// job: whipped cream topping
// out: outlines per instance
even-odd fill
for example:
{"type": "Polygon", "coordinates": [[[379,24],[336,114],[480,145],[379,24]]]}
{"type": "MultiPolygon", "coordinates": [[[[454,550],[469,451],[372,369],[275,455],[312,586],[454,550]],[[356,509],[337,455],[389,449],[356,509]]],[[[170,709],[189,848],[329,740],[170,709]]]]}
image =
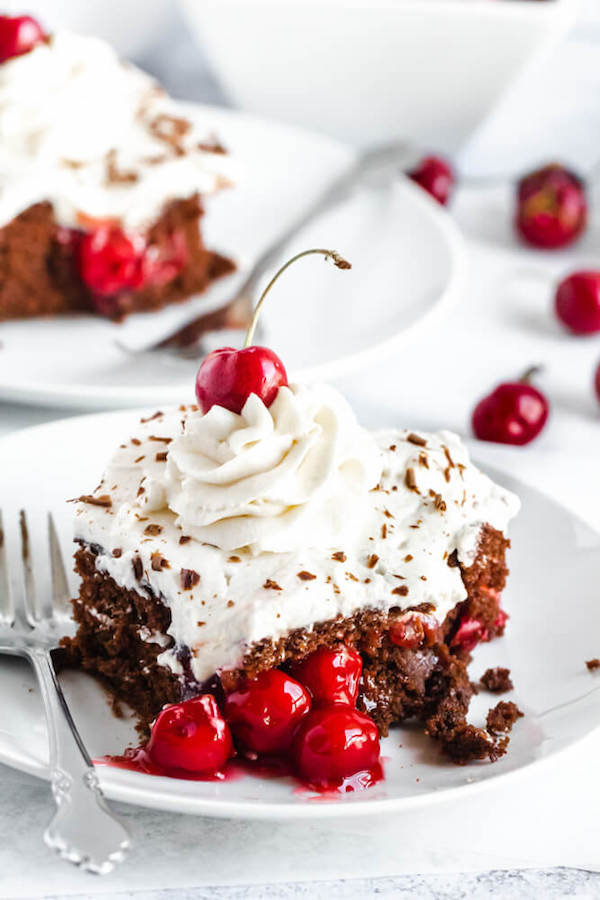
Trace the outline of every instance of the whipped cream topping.
{"type": "Polygon", "coordinates": [[[224,550],[247,548],[253,553],[296,551],[311,545],[325,549],[352,541],[356,523],[365,512],[369,491],[380,481],[382,461],[374,438],[359,426],[350,407],[339,393],[325,386],[294,386],[281,388],[269,409],[255,393],[250,395],[240,415],[215,405],[205,416],[199,413],[189,418],[184,432],[170,443],[165,467],[150,471],[142,483],[145,489],[135,504],[149,512],[167,507],[176,515],[176,524],[198,541],[208,542],[224,550]]]}
{"type": "MultiPolygon", "coordinates": [[[[128,590],[151,591],[170,608],[169,642],[158,661],[181,676],[181,660],[188,657],[192,674],[200,682],[220,671],[239,666],[251,645],[265,638],[276,640],[292,631],[367,609],[384,611],[430,603],[440,621],[467,595],[458,568],[447,565],[453,551],[466,567],[473,562],[484,523],[504,532],[520,505],[516,497],[493,482],[473,465],[460,438],[448,432],[415,435],[401,429],[362,434],[336,392],[294,388],[283,393],[278,408],[269,410],[270,424],[254,401],[239,417],[200,415],[195,407],[183,407],[142,422],[117,450],[97,490],[77,505],[75,538],[97,550],[96,566],[128,590]],[[278,461],[290,453],[290,434],[295,434],[308,466],[306,481],[297,462],[278,481],[278,461]],[[271,543],[276,532],[262,530],[264,518],[280,524],[287,550],[259,550],[260,542],[271,543]],[[300,528],[284,528],[286,501],[304,499],[300,528]],[[347,524],[337,532],[327,506],[342,503],[347,524]],[[217,545],[217,536],[228,546],[242,533],[251,537],[251,546],[233,550],[217,545]],[[352,495],[347,504],[342,496],[344,484],[352,495]],[[254,437],[262,458],[252,457],[254,437]],[[255,515],[264,502],[267,516],[255,515]],[[378,462],[370,457],[375,443],[378,462]],[[379,482],[368,489],[378,471],[379,482]]],[[[160,644],[156,633],[147,639],[160,644]]]]}
{"type": "Polygon", "coordinates": [[[0,227],[35,202],[51,201],[59,224],[71,227],[82,224],[86,218],[119,220],[126,228],[142,227],[157,217],[169,199],[214,191],[231,181],[231,161],[224,153],[210,151],[210,125],[200,112],[190,115],[189,109],[168,98],[152,78],[132,65],[122,63],[108,44],[96,38],[58,30],[48,41],[25,54],[0,64],[0,227]]]}

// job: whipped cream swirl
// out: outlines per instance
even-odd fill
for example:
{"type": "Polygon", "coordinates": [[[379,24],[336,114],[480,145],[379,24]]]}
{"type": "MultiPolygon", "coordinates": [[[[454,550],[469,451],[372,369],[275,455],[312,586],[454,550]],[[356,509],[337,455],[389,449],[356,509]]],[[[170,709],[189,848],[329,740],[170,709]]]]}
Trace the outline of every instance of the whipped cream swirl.
{"type": "Polygon", "coordinates": [[[382,469],[381,455],[372,436],[359,426],[349,405],[337,391],[325,386],[299,386],[282,387],[268,409],[256,394],[250,395],[240,415],[216,406],[206,414],[189,417],[185,432],[170,443],[164,474],[155,470],[147,475],[138,504],[149,511],[169,506],[186,534],[227,551],[247,547],[254,553],[290,551],[305,547],[337,547],[344,541],[352,541],[366,506],[369,491],[378,483],[382,469]]]}

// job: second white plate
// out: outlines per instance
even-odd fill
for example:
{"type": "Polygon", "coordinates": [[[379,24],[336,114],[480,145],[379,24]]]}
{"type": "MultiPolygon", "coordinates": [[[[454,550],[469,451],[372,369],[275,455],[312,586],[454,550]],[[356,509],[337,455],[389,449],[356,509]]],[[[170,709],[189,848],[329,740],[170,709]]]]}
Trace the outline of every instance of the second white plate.
{"type": "MultiPolygon", "coordinates": [[[[351,160],[353,151],[327,138],[222,109],[193,106],[194,114],[206,120],[206,132],[217,132],[239,163],[239,185],[210,200],[204,227],[208,244],[240,260],[240,273],[223,280],[204,296],[153,314],[137,314],[121,326],[89,315],[0,323],[0,399],[43,405],[95,408],[175,403],[189,398],[197,363],[153,355],[129,356],[117,347],[116,338],[135,346],[167,334],[204,309],[221,305],[232,293],[256,256],[271,243],[351,160]]],[[[399,179],[392,189],[361,189],[348,202],[323,217],[290,244],[290,253],[315,245],[338,250],[354,264],[351,272],[341,272],[317,259],[302,261],[281,280],[265,308],[263,341],[278,351],[292,375],[304,378],[334,378],[376,358],[423,325],[459,293],[465,266],[462,240],[451,218],[411,182],[399,179]]]]}

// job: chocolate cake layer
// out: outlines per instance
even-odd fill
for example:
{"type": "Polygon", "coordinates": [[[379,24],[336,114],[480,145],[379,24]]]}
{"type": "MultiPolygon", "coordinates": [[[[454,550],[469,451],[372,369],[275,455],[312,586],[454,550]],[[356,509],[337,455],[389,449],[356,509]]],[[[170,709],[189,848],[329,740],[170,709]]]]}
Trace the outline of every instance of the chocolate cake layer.
{"type": "MultiPolygon", "coordinates": [[[[384,735],[392,725],[417,718],[451,758],[458,762],[487,757],[493,759],[504,753],[506,738],[493,739],[488,732],[467,724],[466,716],[473,691],[466,669],[471,655],[452,643],[461,619],[476,618],[486,627],[488,639],[503,631],[503,620],[498,621],[500,595],[507,577],[505,555],[509,542],[500,532],[486,525],[481,532],[476,558],[470,567],[460,569],[469,597],[448,614],[442,626],[441,640],[433,645],[412,650],[394,645],[389,636],[390,625],[408,610],[391,609],[388,614],[366,609],[347,617],[316,624],[312,630],[299,629],[274,643],[264,639],[249,649],[240,668],[223,673],[209,688],[230,690],[247,677],[303,658],[319,647],[340,644],[357,647],[364,661],[358,706],[372,717],[384,735]]],[[[126,701],[147,725],[165,704],[177,702],[208,688],[194,680],[189,663],[189,647],[176,648],[183,675],[178,676],[157,661],[161,653],[174,644],[166,634],[170,623],[170,610],[148,589],[143,593],[125,589],[96,569],[97,548],[85,546],[76,553],[76,568],[82,579],[80,595],[73,601],[74,617],[79,627],[75,638],[62,641],[71,663],[103,678],[118,699],[126,701]]]]}
{"type": "MultiPolygon", "coordinates": [[[[38,203],[28,208],[0,230],[0,320],[97,311],[92,295],[79,274],[76,256],[76,242],[69,239],[69,233],[58,227],[51,203],[38,203]]],[[[216,279],[234,270],[234,263],[222,256],[205,248],[199,227],[203,211],[200,195],[168,203],[160,217],[147,231],[147,245],[158,254],[167,248],[172,235],[176,232],[185,246],[185,263],[177,275],[163,284],[149,284],[137,290],[121,293],[111,300],[111,317],[118,320],[131,313],[155,310],[202,292],[216,279]]]]}

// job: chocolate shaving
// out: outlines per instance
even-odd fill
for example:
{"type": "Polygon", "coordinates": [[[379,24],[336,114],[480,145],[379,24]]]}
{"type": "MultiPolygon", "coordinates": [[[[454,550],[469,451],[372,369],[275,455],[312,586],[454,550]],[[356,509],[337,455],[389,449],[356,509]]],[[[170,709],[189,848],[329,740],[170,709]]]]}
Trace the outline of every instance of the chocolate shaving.
{"type": "Polygon", "coordinates": [[[139,581],[142,577],[143,573],[143,565],[141,560],[139,557],[135,557],[132,561],[132,566],[135,578],[139,581]]]}
{"type": "Polygon", "coordinates": [[[296,574],[300,580],[307,581],[316,579],[317,576],[307,571],[304,570],[296,574]]]}
{"type": "Polygon", "coordinates": [[[153,536],[158,535],[163,531],[163,527],[157,524],[148,524],[144,530],[144,534],[153,536]]]}
{"type": "Polygon", "coordinates": [[[131,438],[131,443],[136,446],[137,446],[141,445],[141,441],[138,439],[134,437],[135,438],[131,438]]]}
{"type": "Polygon", "coordinates": [[[155,571],[160,571],[165,568],[170,568],[168,561],[157,551],[156,551],[151,554],[151,568],[155,571]]]}
{"type": "Polygon", "coordinates": [[[345,553],[342,551],[337,551],[333,553],[331,558],[335,561],[341,562],[345,562],[347,558],[345,553]]]}
{"type": "Polygon", "coordinates": [[[593,658],[586,661],[586,666],[590,672],[591,671],[600,670],[600,658],[593,658]]]}
{"type": "Polygon", "coordinates": [[[194,570],[182,568],[180,574],[180,579],[181,585],[184,590],[189,590],[200,582],[200,575],[194,570]]]}
{"type": "Polygon", "coordinates": [[[179,539],[179,544],[182,545],[188,543],[191,539],[191,537],[186,535],[181,535],[179,539]]]}
{"type": "Polygon", "coordinates": [[[167,451],[163,451],[163,452],[156,453],[155,458],[156,462],[166,462],[167,458],[167,451]]]}
{"type": "Polygon", "coordinates": [[[406,596],[407,595],[409,591],[408,586],[404,585],[401,585],[393,589],[391,593],[394,595],[406,596]]]}
{"type": "Polygon", "coordinates": [[[122,555],[122,549],[120,548],[116,548],[112,550],[112,556],[115,558],[120,558],[122,555]]]}
{"type": "Polygon", "coordinates": [[[107,494],[97,496],[91,495],[82,495],[75,499],[80,502],[100,507],[109,508],[112,506],[112,498],[107,494]]]}
{"type": "Polygon", "coordinates": [[[145,455],[141,455],[134,460],[135,465],[136,464],[140,462],[144,459],[145,459],[145,455]]]}
{"type": "Polygon", "coordinates": [[[268,578],[263,585],[263,589],[281,591],[282,589],[280,585],[275,581],[268,578]]]}
{"type": "Polygon", "coordinates": [[[147,418],[144,418],[140,419],[140,423],[145,424],[158,418],[163,416],[163,412],[161,411],[157,411],[151,416],[147,418]]]}
{"type": "Polygon", "coordinates": [[[428,494],[433,498],[434,502],[434,506],[438,511],[442,512],[446,511],[447,507],[442,495],[435,491],[431,489],[428,494]]]}
{"type": "Polygon", "coordinates": [[[168,444],[172,442],[172,438],[170,437],[164,437],[152,435],[147,438],[151,441],[158,442],[162,442],[168,444]]]}
{"type": "Polygon", "coordinates": [[[455,464],[452,458],[449,450],[447,446],[443,444],[443,450],[447,460],[450,468],[454,468],[455,464]]]}
{"type": "Polygon", "coordinates": [[[175,155],[180,156],[184,155],[185,151],[183,139],[189,132],[192,126],[190,121],[182,117],[177,117],[164,113],[160,113],[148,123],[148,127],[152,135],[169,146],[175,155]]]}
{"type": "Polygon", "coordinates": [[[119,170],[117,163],[117,150],[111,149],[106,155],[106,172],[105,183],[109,186],[115,184],[135,184],[139,179],[139,175],[134,171],[119,170]]]}
{"type": "Polygon", "coordinates": [[[427,440],[420,436],[412,432],[407,435],[406,440],[411,443],[415,445],[423,447],[427,446],[427,440]]]}
{"type": "Polygon", "coordinates": [[[367,563],[367,567],[370,569],[374,568],[379,560],[379,556],[376,554],[371,554],[368,558],[367,563]]]}
{"type": "Polygon", "coordinates": [[[200,142],[196,145],[198,150],[205,152],[221,155],[227,155],[227,149],[215,138],[211,138],[200,142]]]}
{"type": "Polygon", "coordinates": [[[229,563],[237,563],[241,562],[241,558],[237,555],[233,555],[228,558],[229,563]]]}
{"type": "Polygon", "coordinates": [[[419,492],[418,489],[414,470],[412,467],[408,467],[405,474],[405,485],[408,489],[417,493],[419,492]]]}

